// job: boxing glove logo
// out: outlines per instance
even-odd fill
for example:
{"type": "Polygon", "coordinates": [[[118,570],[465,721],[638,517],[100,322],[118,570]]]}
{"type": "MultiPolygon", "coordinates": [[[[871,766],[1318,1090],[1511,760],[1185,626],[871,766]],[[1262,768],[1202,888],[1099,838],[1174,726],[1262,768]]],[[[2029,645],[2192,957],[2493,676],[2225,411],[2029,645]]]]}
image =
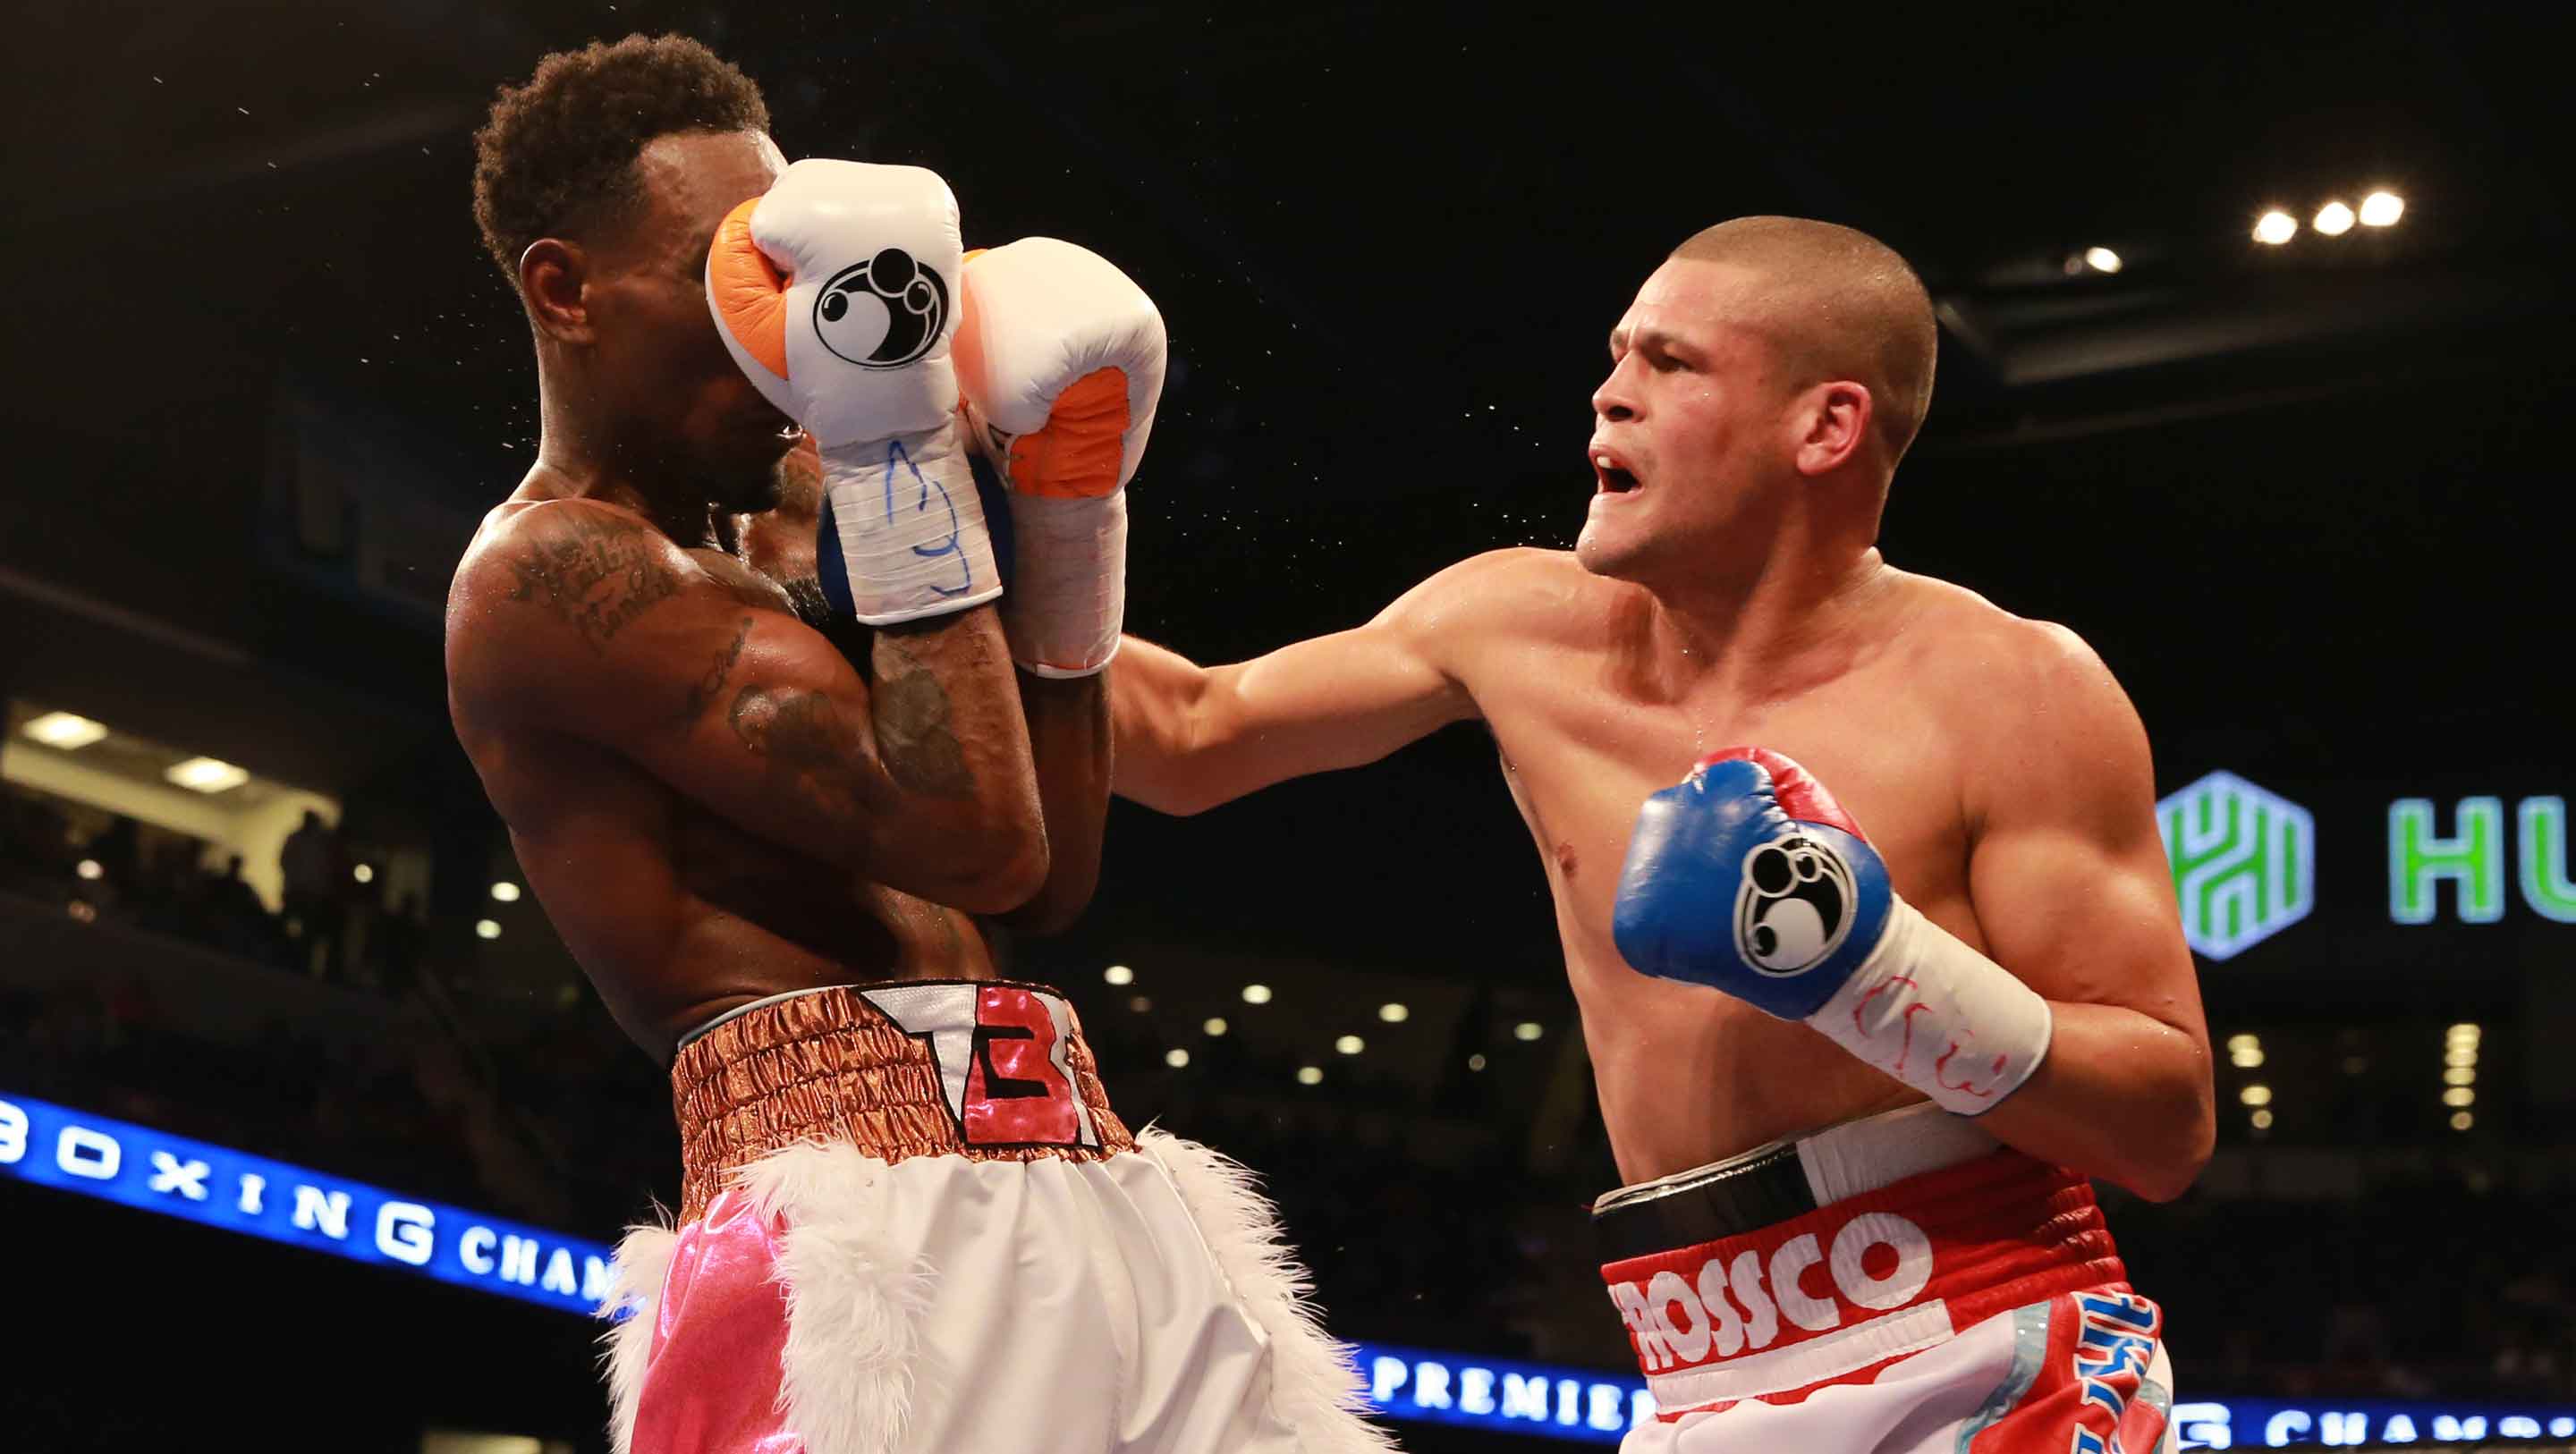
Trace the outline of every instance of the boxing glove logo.
{"type": "Polygon", "coordinates": [[[1852,870],[1839,853],[1818,838],[1796,833],[1755,846],[1744,856],[1735,912],[1737,946],[1745,962],[1763,974],[1784,978],[1800,974],[1840,948],[1854,922],[1855,886],[1852,870]]]}
{"type": "Polygon", "coordinates": [[[943,277],[902,249],[888,247],[868,260],[835,273],[815,300],[814,327],[823,344],[836,356],[865,368],[890,369],[912,364],[928,353],[944,333],[949,307],[949,292],[943,277]]]}

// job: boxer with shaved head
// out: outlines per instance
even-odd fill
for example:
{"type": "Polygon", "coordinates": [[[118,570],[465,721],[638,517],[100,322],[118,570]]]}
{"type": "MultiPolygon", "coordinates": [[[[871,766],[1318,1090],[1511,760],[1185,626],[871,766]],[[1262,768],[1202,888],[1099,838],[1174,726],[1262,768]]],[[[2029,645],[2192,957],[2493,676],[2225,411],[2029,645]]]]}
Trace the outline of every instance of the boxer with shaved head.
{"type": "Polygon", "coordinates": [[[1629,1450],[2040,1451],[2158,1447],[2172,1393],[2159,1308],[2130,1288],[2087,1179],[2169,1199],[2196,1177],[2215,1134],[2206,1029],[2155,821],[2148,739],[2120,687],[2078,636],[1888,563],[1875,544],[1891,483],[1930,403],[1937,335],[1928,293],[1898,254],[1856,230],[1762,216],[1710,227],[1671,252],[1611,330],[1587,453],[1595,490],[1575,549],[1495,551],[1436,573],[1366,624],[1216,668],[1131,639],[1112,670],[1117,792],[1172,813],[1195,813],[1299,774],[1364,765],[1452,721],[1482,720],[1540,855],[1623,1188],[1595,1204],[1605,1278],[1659,1407],[1627,1437],[1629,1450]]]}

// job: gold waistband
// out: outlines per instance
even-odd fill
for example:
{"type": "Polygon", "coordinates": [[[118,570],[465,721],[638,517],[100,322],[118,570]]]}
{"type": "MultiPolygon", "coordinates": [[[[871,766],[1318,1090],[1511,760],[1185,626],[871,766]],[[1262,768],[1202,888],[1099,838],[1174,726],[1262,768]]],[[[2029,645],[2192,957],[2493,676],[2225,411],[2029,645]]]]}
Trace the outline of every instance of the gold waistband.
{"type": "Polygon", "coordinates": [[[916,1156],[952,1154],[980,1160],[1029,1161],[1051,1157],[1091,1161],[1134,1147],[1133,1139],[1110,1107],[1089,1047],[1074,1024],[1067,1048],[1071,1076],[1099,1145],[968,1145],[930,1049],[863,997],[859,987],[830,987],[758,1004],[689,1040],[673,1061],[672,1084],[683,1157],[683,1222],[700,1216],[731,1173],[773,1152],[803,1141],[847,1144],[888,1163],[916,1156]]]}

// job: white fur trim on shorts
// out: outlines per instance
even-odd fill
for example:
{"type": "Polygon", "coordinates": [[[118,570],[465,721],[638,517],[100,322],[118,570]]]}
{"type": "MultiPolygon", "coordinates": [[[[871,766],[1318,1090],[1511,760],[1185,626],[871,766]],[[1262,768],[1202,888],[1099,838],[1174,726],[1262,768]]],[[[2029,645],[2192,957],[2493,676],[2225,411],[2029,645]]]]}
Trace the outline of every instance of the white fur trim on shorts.
{"type": "MultiPolygon", "coordinates": [[[[1322,1332],[1305,1277],[1249,1171],[1203,1146],[1148,1128],[1134,1152],[1089,1162],[1047,1158],[1025,1164],[928,1155],[889,1164],[844,1145],[803,1144],[774,1153],[737,1174],[733,1184],[783,1229],[774,1277],[787,1289],[787,1332],[780,1379],[787,1424],[814,1454],[1010,1449],[1015,1454],[1381,1454],[1393,1444],[1360,1416],[1367,1400],[1347,1349],[1322,1332]]],[[[619,1246],[614,1299],[636,1311],[607,1336],[614,1448],[627,1454],[650,1361],[653,1318],[677,1239],[673,1230],[639,1226],[619,1246]]]]}

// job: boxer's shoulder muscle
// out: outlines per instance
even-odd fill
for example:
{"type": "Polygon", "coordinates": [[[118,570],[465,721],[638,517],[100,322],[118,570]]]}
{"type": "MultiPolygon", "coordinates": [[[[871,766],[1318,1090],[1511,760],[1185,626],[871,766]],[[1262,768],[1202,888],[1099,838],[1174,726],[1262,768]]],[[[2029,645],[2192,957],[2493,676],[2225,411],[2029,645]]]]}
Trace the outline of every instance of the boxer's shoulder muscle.
{"type": "Polygon", "coordinates": [[[1972,830],[1985,819],[1994,794],[2007,791],[2027,794],[2052,784],[2083,785],[2098,793],[2105,778],[2124,783],[2146,770],[2147,740],[2134,708],[2100,655],[2074,631],[2056,623],[2019,617],[1957,586],[1917,576],[1930,629],[1909,633],[1933,657],[1916,678],[1956,744],[1966,777],[1960,787],[1972,830]]]}
{"type": "Polygon", "coordinates": [[[446,616],[446,650],[451,698],[460,709],[502,713],[542,707],[567,690],[578,692],[606,675],[597,665],[640,625],[654,617],[689,616],[751,604],[734,587],[714,582],[698,562],[643,519],[619,507],[580,498],[505,505],[488,517],[461,561],[451,587],[446,616]]]}
{"type": "Polygon", "coordinates": [[[1396,629],[1432,663],[1473,691],[1479,679],[1508,661],[1513,647],[1568,638],[1588,610],[1598,613],[1593,599],[1607,583],[1585,571],[1569,551],[1514,546],[1469,557],[1431,576],[1387,609],[1378,622],[1396,629]]]}

